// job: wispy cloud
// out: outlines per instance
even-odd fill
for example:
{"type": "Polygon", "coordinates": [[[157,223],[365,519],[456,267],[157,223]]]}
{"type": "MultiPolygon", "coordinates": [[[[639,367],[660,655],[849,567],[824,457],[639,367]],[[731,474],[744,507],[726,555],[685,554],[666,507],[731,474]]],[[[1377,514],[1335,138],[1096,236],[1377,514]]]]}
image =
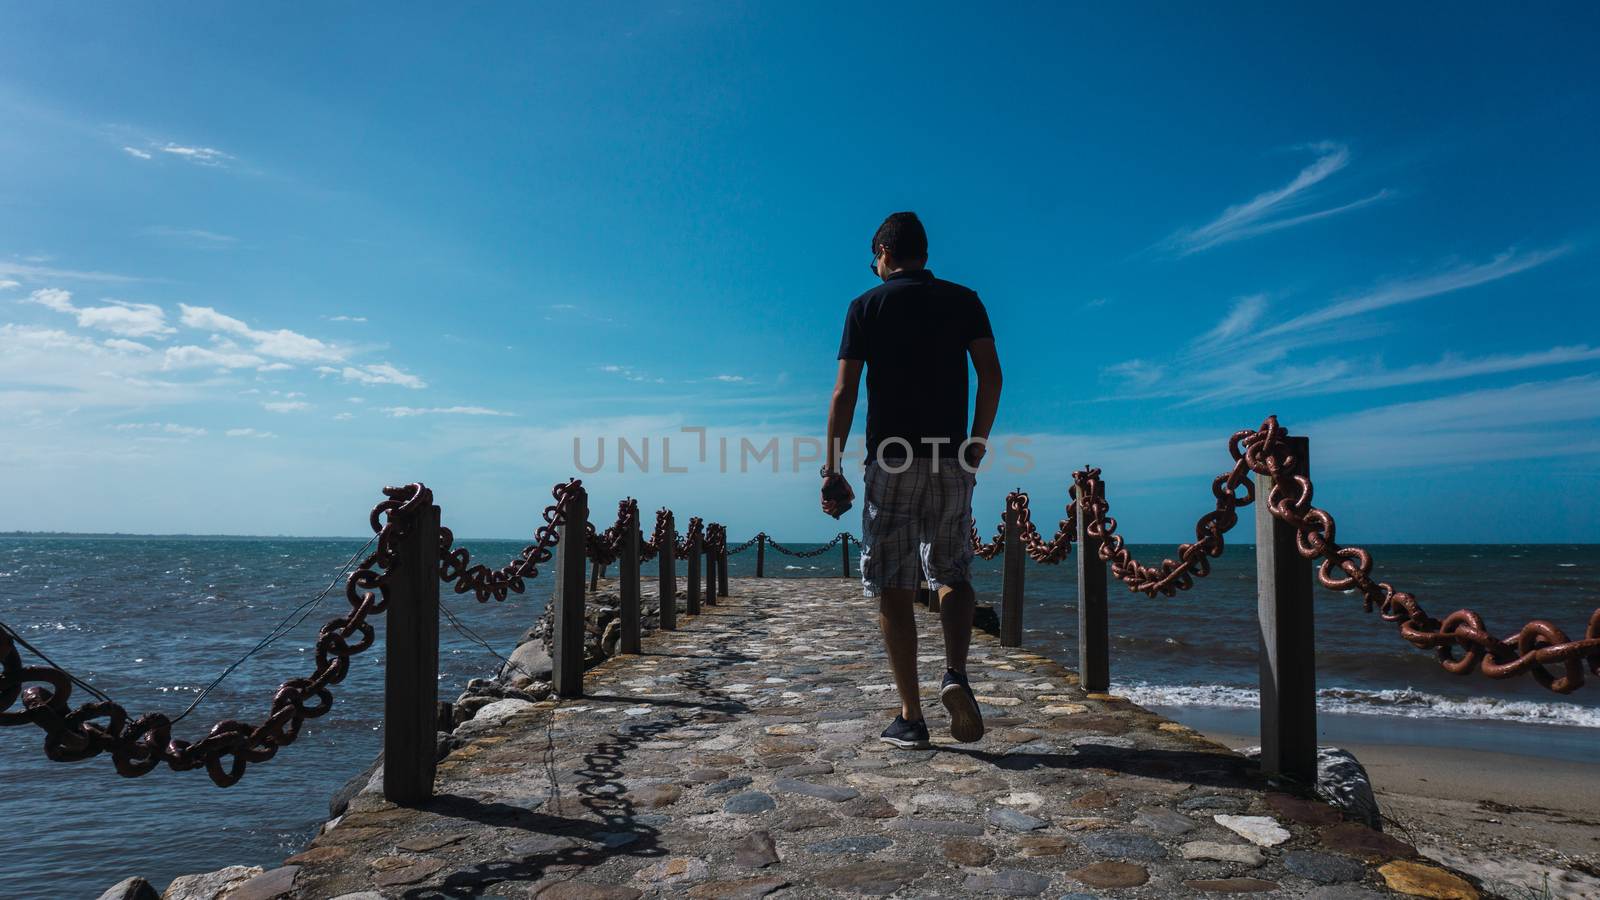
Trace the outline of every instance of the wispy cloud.
{"type": "Polygon", "coordinates": [[[225,432],[227,437],[238,438],[268,439],[277,437],[276,434],[270,431],[262,431],[250,427],[229,429],[225,432]]]}
{"type": "Polygon", "coordinates": [[[340,315],[336,315],[327,318],[331,321],[340,322],[365,323],[369,320],[364,316],[340,315]]]}
{"type": "Polygon", "coordinates": [[[422,408],[402,406],[386,407],[382,410],[393,417],[399,418],[416,416],[439,415],[452,415],[506,417],[516,415],[512,413],[476,406],[459,406],[422,408]]]}
{"type": "Polygon", "coordinates": [[[719,374],[712,376],[712,380],[727,383],[742,383],[748,380],[745,376],[734,374],[719,374]]]}
{"type": "Polygon", "coordinates": [[[22,262],[11,262],[0,260],[0,277],[9,276],[36,281],[46,280],[99,282],[110,283],[129,283],[143,280],[136,277],[106,272],[63,269],[38,265],[33,259],[22,262]]]}
{"type": "Polygon", "coordinates": [[[134,303],[109,299],[104,306],[82,307],[73,304],[71,293],[63,289],[48,288],[33,291],[24,302],[39,305],[58,312],[74,316],[79,327],[105,331],[126,338],[149,338],[173,333],[175,329],[166,324],[164,310],[154,304],[134,303]]]}
{"type": "Polygon", "coordinates": [[[296,400],[284,400],[282,401],[266,401],[261,404],[265,410],[276,413],[286,413],[302,411],[310,408],[310,404],[304,401],[296,400]]]}
{"type": "Polygon", "coordinates": [[[1326,306],[1294,317],[1265,331],[1262,336],[1270,336],[1320,325],[1389,307],[1412,302],[1492,282],[1539,266],[1559,257],[1568,251],[1567,245],[1531,252],[1505,251],[1486,263],[1456,266],[1432,275],[1392,280],[1364,293],[1338,300],[1326,306]]]}
{"type": "Polygon", "coordinates": [[[141,160],[153,160],[153,155],[147,151],[134,147],[125,145],[121,149],[128,155],[141,160]]]}
{"type": "Polygon", "coordinates": [[[1304,168],[1286,185],[1257,195],[1248,201],[1228,207],[1214,220],[1198,227],[1181,229],[1165,240],[1164,246],[1180,255],[1187,255],[1228,243],[1327,218],[1364,207],[1390,196],[1387,188],[1364,198],[1306,213],[1288,214],[1312,198],[1314,188],[1349,165],[1350,154],[1347,146],[1330,141],[1307,145],[1318,157],[1304,168]]]}
{"type": "Polygon", "coordinates": [[[320,366],[315,369],[321,375],[339,375],[344,381],[372,385],[391,384],[413,389],[422,389],[427,387],[427,383],[418,376],[408,373],[388,363],[380,363],[364,366],[346,366],[342,368],[327,366],[320,366]]]}
{"type": "Polygon", "coordinates": [[[212,147],[185,145],[170,142],[156,148],[160,153],[168,154],[195,164],[210,167],[224,167],[236,157],[212,147]]]}
{"type": "Polygon", "coordinates": [[[0,279],[0,290],[8,290],[20,287],[20,282],[14,280],[0,279]]]}
{"type": "Polygon", "coordinates": [[[200,249],[220,249],[232,246],[237,243],[237,238],[204,229],[169,226],[150,226],[141,230],[141,234],[161,239],[169,243],[200,249]]]}
{"type": "Polygon", "coordinates": [[[665,384],[665,379],[657,376],[652,376],[637,370],[630,366],[617,364],[607,364],[599,367],[599,371],[609,374],[617,375],[631,382],[643,383],[665,384]]]}

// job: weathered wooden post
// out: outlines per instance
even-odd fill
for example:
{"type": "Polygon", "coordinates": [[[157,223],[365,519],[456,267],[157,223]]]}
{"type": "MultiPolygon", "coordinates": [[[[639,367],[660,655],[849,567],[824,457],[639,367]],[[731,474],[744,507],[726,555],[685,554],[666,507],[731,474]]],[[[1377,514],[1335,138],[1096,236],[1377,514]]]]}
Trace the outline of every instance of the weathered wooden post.
{"type": "Polygon", "coordinates": [[[763,532],[757,534],[756,557],[756,566],[755,577],[760,578],[764,578],[764,564],[765,554],[766,536],[763,532]]]}
{"type": "Polygon", "coordinates": [[[699,615],[701,611],[701,534],[691,531],[688,540],[686,559],[687,563],[686,586],[687,614],[692,615],[699,615]]]}
{"type": "Polygon", "coordinates": [[[558,547],[556,594],[554,598],[552,657],[554,690],[558,696],[566,698],[582,696],[586,622],[584,589],[588,508],[586,491],[576,486],[568,496],[558,547]]]}
{"type": "Polygon", "coordinates": [[[597,591],[599,578],[601,573],[601,564],[597,557],[592,563],[591,573],[589,580],[589,589],[591,593],[597,591]]]}
{"type": "MultiPolygon", "coordinates": [[[[1267,503],[1275,479],[1258,473],[1255,477],[1256,541],[1258,588],[1261,765],[1265,774],[1285,776],[1306,784],[1315,783],[1317,751],[1312,562],[1298,553],[1295,528],[1274,516],[1267,503]]],[[[1309,440],[1304,437],[1287,437],[1288,450],[1295,462],[1295,469],[1281,474],[1287,479],[1297,475],[1309,476],[1309,440]]]]}
{"type": "Polygon", "coordinates": [[[397,548],[388,594],[385,676],[383,793],[386,800],[401,805],[415,805],[433,796],[437,740],[439,609],[439,508],[429,503],[418,509],[397,548]]]}
{"type": "Polygon", "coordinates": [[[708,522],[705,532],[705,538],[702,548],[704,556],[704,590],[703,605],[716,605],[717,562],[716,558],[715,541],[712,535],[714,526],[708,522]]]}
{"type": "Polygon", "coordinates": [[[1003,575],[1001,620],[999,637],[1001,645],[1016,647],[1022,644],[1025,567],[1027,560],[1021,541],[1020,511],[1008,501],[1003,516],[1004,543],[1003,548],[1003,575]]]}
{"type": "MultiPolygon", "coordinates": [[[[1075,501],[1078,505],[1076,519],[1078,612],[1078,640],[1080,685],[1084,691],[1103,692],[1109,690],[1109,634],[1107,588],[1107,563],[1100,558],[1101,539],[1089,536],[1087,528],[1090,515],[1088,497],[1079,496],[1075,501]]],[[[1096,484],[1096,490],[1103,495],[1103,484],[1096,484]]]]}
{"type": "Polygon", "coordinates": [[[729,597],[728,576],[728,556],[726,544],[726,531],[724,530],[721,536],[717,552],[717,597],[729,597]]]}
{"type": "Polygon", "coordinates": [[[664,631],[676,631],[676,537],[674,517],[668,512],[663,533],[660,539],[662,545],[657,547],[659,606],[659,627],[664,631]]]}
{"type": "Polygon", "coordinates": [[[641,572],[640,551],[641,537],[636,505],[632,521],[623,537],[619,563],[621,634],[620,649],[622,653],[637,654],[641,652],[641,614],[640,591],[641,572]]]}
{"type": "Polygon", "coordinates": [[[849,549],[850,535],[847,533],[841,533],[842,567],[842,577],[847,578],[851,578],[849,549]]]}

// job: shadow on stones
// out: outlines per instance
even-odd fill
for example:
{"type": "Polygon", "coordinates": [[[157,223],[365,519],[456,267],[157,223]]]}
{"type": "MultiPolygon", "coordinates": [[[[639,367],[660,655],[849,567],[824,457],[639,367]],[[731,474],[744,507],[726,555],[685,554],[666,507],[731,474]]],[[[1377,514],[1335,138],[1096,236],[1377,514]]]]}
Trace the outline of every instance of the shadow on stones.
{"type": "MultiPolygon", "coordinates": [[[[583,755],[583,767],[575,772],[583,779],[574,788],[579,806],[600,819],[570,817],[456,795],[439,795],[423,807],[437,815],[499,828],[515,828],[537,835],[548,835],[555,844],[563,838],[575,841],[572,845],[478,863],[451,873],[440,885],[413,887],[400,895],[409,900],[480,897],[491,887],[508,882],[534,882],[556,872],[570,872],[575,878],[615,857],[658,858],[668,853],[652,818],[643,818],[625,792],[623,766],[631,753],[659,734],[707,721],[689,710],[708,712],[717,721],[728,721],[730,713],[748,712],[748,705],[712,686],[721,669],[752,658],[731,651],[732,635],[710,632],[707,644],[714,654],[705,656],[652,653],[644,655],[685,659],[688,663],[676,680],[685,691],[697,693],[705,702],[599,695],[588,695],[576,700],[658,706],[683,710],[654,719],[621,723],[609,738],[595,744],[583,755]],[[615,846],[593,835],[631,835],[627,842],[615,846]]],[[[543,754],[552,790],[543,807],[563,812],[571,806],[555,774],[554,711],[546,721],[547,739],[543,754]]]]}
{"type": "Polygon", "coordinates": [[[1267,784],[1257,764],[1249,760],[1212,752],[1164,749],[1129,749],[1085,742],[1075,747],[1075,752],[1006,754],[974,749],[948,746],[939,748],[938,752],[968,756],[1008,771],[1062,770],[1066,771],[1096,769],[1109,770],[1122,774],[1218,788],[1262,790],[1267,784]]]}

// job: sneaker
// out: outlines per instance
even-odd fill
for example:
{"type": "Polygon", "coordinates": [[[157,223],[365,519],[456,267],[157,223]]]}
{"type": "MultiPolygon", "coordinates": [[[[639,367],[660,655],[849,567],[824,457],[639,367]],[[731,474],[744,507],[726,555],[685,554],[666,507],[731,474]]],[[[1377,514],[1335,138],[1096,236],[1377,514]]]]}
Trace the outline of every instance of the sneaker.
{"type": "Polygon", "coordinates": [[[898,715],[879,738],[882,742],[904,749],[926,749],[930,747],[928,730],[925,718],[914,722],[908,722],[898,715]]]}
{"type": "Polygon", "coordinates": [[[949,713],[951,721],[951,735],[958,742],[966,743],[978,741],[983,737],[985,730],[980,710],[965,673],[947,670],[941,687],[940,700],[949,713]]]}

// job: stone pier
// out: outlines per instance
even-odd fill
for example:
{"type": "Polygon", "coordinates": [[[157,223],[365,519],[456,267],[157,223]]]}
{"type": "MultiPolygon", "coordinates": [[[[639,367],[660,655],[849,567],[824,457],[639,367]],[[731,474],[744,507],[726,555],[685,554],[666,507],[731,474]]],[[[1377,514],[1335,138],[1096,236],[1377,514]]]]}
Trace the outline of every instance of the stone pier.
{"type": "Polygon", "coordinates": [[[943,659],[936,616],[920,610],[925,701],[936,747],[925,751],[894,750],[876,739],[898,705],[877,636],[874,606],[846,579],[734,579],[730,598],[645,639],[642,655],[614,657],[586,673],[584,698],[555,702],[497,701],[457,729],[455,747],[439,764],[435,800],[415,810],[384,803],[375,781],[302,852],[231,893],[230,898],[347,897],[721,898],[870,896],[1179,897],[1241,893],[1342,900],[1407,893],[1430,897],[1477,897],[1475,888],[1457,875],[1417,859],[1412,848],[1319,802],[1268,788],[1251,763],[1183,727],[1112,695],[1082,692],[1073,673],[1045,657],[977,635],[969,673],[990,729],[979,744],[952,744],[936,694],[943,659]]]}

